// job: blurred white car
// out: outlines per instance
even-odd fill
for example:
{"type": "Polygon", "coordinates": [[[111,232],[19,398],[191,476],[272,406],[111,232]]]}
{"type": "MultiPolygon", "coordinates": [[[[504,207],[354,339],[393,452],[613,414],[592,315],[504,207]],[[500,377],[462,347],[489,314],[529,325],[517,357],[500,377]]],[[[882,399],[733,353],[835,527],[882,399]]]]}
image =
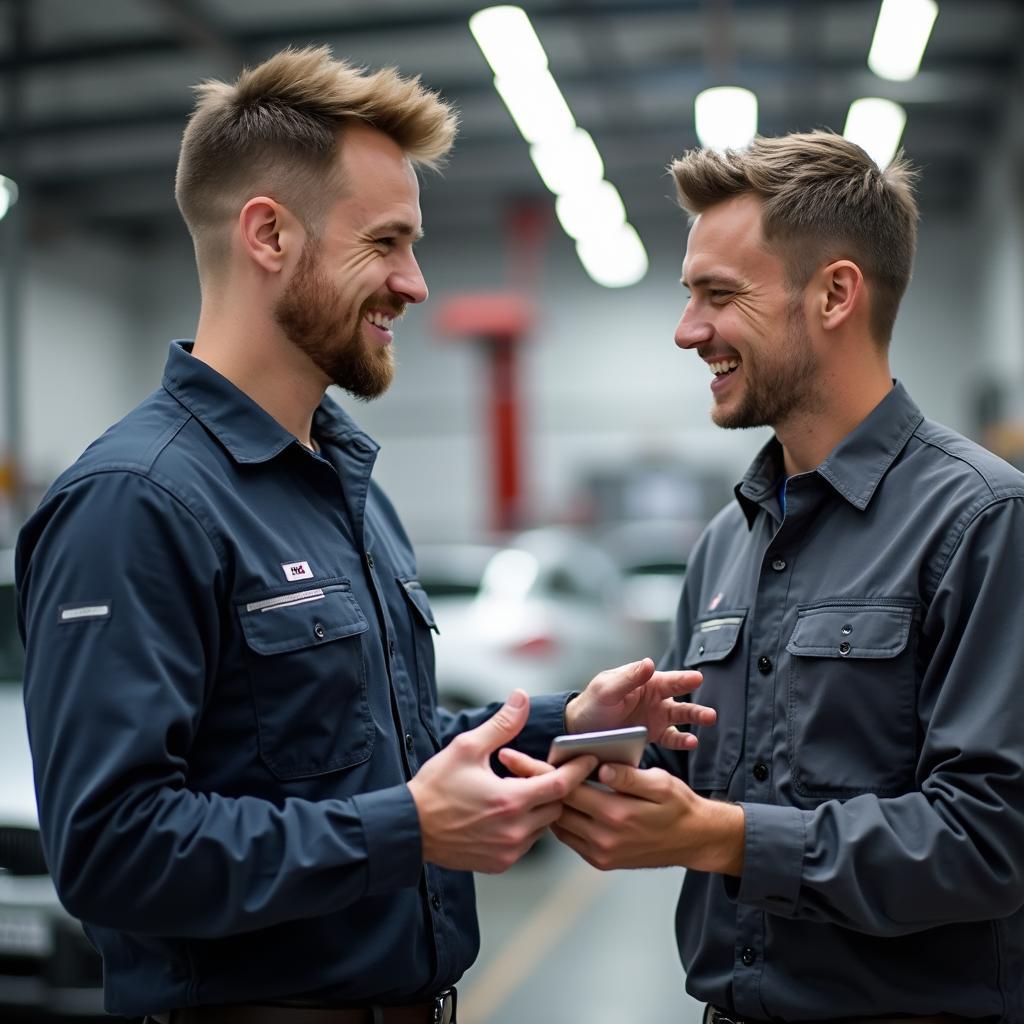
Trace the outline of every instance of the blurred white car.
{"type": "Polygon", "coordinates": [[[624,521],[606,528],[600,535],[600,544],[617,563],[623,575],[624,605],[629,617],[645,626],[653,648],[652,655],[657,661],[669,644],[690,553],[704,527],[703,523],[693,520],[669,519],[624,521]]]}
{"type": "Polygon", "coordinates": [[[582,689],[598,671],[661,652],[651,650],[643,626],[630,619],[624,606],[623,577],[617,565],[603,550],[572,529],[552,527],[526,531],[500,549],[476,545],[417,546],[420,579],[431,600],[440,635],[435,637],[438,688],[441,704],[453,709],[503,700],[517,686],[532,694],[582,689]]]}
{"type": "Polygon", "coordinates": [[[16,628],[12,556],[0,551],[0,1020],[8,1020],[17,1009],[31,1009],[72,1017],[98,1016],[102,1014],[102,973],[100,957],[87,940],[81,927],[61,906],[46,867],[40,841],[31,762],[22,697],[23,654],[16,628]]]}

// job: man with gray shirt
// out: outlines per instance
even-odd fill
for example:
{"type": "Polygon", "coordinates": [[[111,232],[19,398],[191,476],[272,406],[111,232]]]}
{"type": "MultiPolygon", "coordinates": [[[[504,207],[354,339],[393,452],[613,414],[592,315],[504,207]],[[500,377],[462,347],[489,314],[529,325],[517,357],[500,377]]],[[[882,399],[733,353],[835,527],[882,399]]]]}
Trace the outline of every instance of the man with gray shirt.
{"type": "Polygon", "coordinates": [[[889,370],[888,349],[897,307],[911,275],[917,220],[911,172],[902,158],[882,171],[855,144],[818,132],[757,141],[741,153],[690,152],[672,166],[682,205],[693,217],[681,282],[691,293],[674,340],[710,367],[713,422],[728,429],[770,425],[775,432],[693,552],[676,620],[675,640],[661,667],[700,669],[705,680],[693,698],[718,709],[715,728],[695,727],[700,746],[678,754],[652,750],[644,770],[605,766],[600,777],[615,793],[580,787],[554,828],[562,840],[599,868],[681,865],[688,868],[677,915],[678,943],[690,993],[707,1004],[706,1021],[981,1018],[1024,1021],[1024,699],[1024,647],[1019,638],[1024,540],[1024,476],[985,450],[924,416],[889,370]]]}

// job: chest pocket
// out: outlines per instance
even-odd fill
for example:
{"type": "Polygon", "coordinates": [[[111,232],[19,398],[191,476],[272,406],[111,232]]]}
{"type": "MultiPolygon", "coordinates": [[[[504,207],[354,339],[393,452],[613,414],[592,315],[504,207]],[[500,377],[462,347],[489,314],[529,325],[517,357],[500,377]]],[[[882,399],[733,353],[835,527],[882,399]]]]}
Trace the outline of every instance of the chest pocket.
{"type": "Polygon", "coordinates": [[[698,739],[698,747],[688,754],[689,783],[698,793],[724,792],[740,758],[745,715],[746,674],[742,640],[746,609],[732,609],[698,619],[694,623],[683,667],[701,671],[704,677],[701,685],[692,696],[693,701],[715,708],[718,713],[717,725],[708,727],[692,727],[698,739]]]}
{"type": "Polygon", "coordinates": [[[419,713],[423,724],[438,749],[440,742],[437,729],[436,714],[437,702],[435,672],[435,656],[432,634],[438,630],[427,593],[417,579],[396,577],[405,595],[412,624],[412,630],[415,653],[415,671],[418,694],[419,713]]]}
{"type": "Polygon", "coordinates": [[[867,792],[893,796],[912,786],[916,755],[916,686],[914,664],[914,602],[843,601],[801,609],[786,649],[791,656],[787,714],[790,767],[795,789],[803,795],[828,798],[847,797],[867,792]]]}
{"type": "Polygon", "coordinates": [[[361,763],[369,757],[373,744],[373,723],[367,698],[363,638],[369,626],[345,579],[333,579],[299,590],[271,593],[238,602],[236,606],[246,643],[246,655],[258,729],[259,752],[264,763],[277,778],[287,780],[323,774],[361,763]]]}

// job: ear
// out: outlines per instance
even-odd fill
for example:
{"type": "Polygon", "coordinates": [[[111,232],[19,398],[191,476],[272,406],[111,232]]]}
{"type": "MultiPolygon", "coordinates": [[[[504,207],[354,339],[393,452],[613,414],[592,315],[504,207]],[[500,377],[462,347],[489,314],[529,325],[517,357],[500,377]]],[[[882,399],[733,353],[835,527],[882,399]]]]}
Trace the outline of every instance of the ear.
{"type": "Polygon", "coordinates": [[[252,198],[245,204],[240,212],[238,221],[239,233],[244,254],[267,273],[280,273],[299,258],[305,239],[305,233],[298,221],[287,208],[271,198],[260,196],[252,198]]]}
{"type": "Polygon", "coordinates": [[[862,308],[866,300],[866,293],[863,274],[856,264],[848,260],[838,260],[819,270],[820,287],[817,310],[822,328],[826,330],[834,330],[849,322],[851,316],[862,308]]]}

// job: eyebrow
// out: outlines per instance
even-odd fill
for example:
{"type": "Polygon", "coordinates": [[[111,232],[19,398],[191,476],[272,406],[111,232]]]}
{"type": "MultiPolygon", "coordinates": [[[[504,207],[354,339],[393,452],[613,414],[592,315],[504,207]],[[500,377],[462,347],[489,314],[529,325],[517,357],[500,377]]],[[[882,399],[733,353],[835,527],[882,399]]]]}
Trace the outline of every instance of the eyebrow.
{"type": "Polygon", "coordinates": [[[375,235],[400,235],[406,237],[411,237],[415,241],[421,240],[424,236],[424,231],[422,229],[415,229],[408,223],[404,221],[390,221],[383,224],[375,226],[371,233],[375,235]]]}
{"type": "Polygon", "coordinates": [[[692,282],[688,282],[685,278],[681,278],[681,285],[691,291],[695,287],[700,287],[717,284],[724,285],[730,288],[736,289],[742,287],[742,282],[737,278],[721,273],[706,273],[694,278],[692,282]]]}

